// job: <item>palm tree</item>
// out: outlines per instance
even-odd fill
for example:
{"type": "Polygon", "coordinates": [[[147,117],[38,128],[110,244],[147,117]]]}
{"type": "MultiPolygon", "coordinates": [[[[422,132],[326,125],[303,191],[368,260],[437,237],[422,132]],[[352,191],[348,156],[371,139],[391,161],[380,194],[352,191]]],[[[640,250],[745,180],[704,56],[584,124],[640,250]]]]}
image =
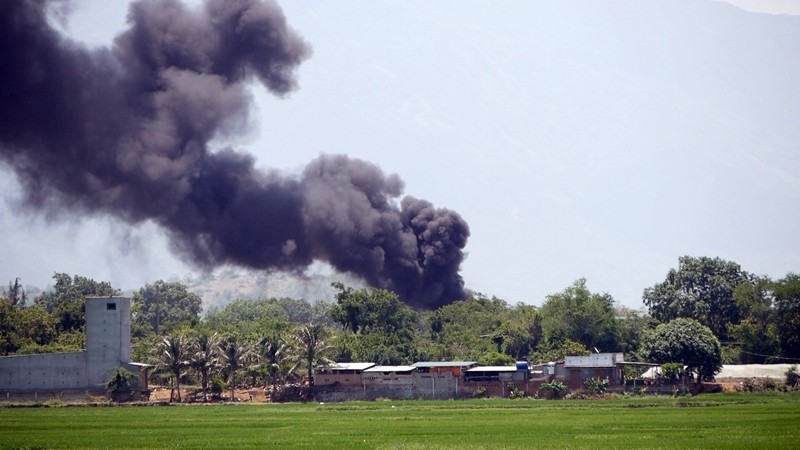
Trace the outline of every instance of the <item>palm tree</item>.
{"type": "Polygon", "coordinates": [[[276,386],[279,382],[281,366],[288,355],[289,347],[285,341],[280,336],[273,336],[262,339],[259,343],[259,357],[268,370],[267,383],[264,388],[270,387],[270,399],[273,399],[276,391],[276,386]]]}
{"type": "Polygon", "coordinates": [[[231,400],[233,400],[236,386],[236,371],[242,367],[246,362],[251,353],[247,345],[239,342],[235,336],[230,336],[221,343],[218,347],[219,354],[223,367],[228,370],[228,374],[231,392],[231,400]]]}
{"type": "Polygon", "coordinates": [[[174,383],[171,388],[170,397],[170,403],[177,392],[177,401],[181,403],[180,383],[180,379],[185,373],[184,369],[188,366],[187,351],[187,344],[185,338],[179,335],[169,336],[163,338],[155,348],[156,369],[159,371],[165,371],[171,374],[174,379],[174,383]]]}
{"type": "Polygon", "coordinates": [[[308,390],[307,394],[309,398],[313,393],[314,384],[313,375],[314,365],[322,361],[328,361],[321,355],[332,347],[323,341],[327,334],[326,328],[320,324],[310,324],[298,327],[293,336],[299,350],[298,359],[306,364],[307,368],[308,390]]]}
{"type": "Polygon", "coordinates": [[[199,334],[193,344],[189,358],[189,364],[190,368],[200,375],[203,394],[203,402],[207,402],[207,395],[210,373],[220,366],[217,350],[219,343],[219,337],[216,333],[212,335],[204,334],[199,334]]]}

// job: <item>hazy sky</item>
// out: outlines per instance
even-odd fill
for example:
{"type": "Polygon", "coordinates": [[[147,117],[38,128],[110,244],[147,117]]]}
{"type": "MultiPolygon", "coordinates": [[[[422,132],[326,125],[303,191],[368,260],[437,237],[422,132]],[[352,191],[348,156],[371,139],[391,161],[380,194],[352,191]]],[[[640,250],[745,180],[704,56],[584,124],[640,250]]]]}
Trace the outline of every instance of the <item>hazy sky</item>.
{"type": "MultiPolygon", "coordinates": [[[[800,42],[800,18],[775,13],[800,13],[796,2],[731,1],[757,14],[720,2],[690,0],[654,2],[507,2],[500,5],[484,1],[281,2],[289,23],[312,45],[315,54],[298,69],[300,89],[280,100],[255,85],[250,131],[227,144],[256,155],[259,167],[295,172],[321,153],[344,153],[376,163],[387,173],[397,173],[405,182],[405,193],[459,212],[472,227],[462,272],[468,288],[514,302],[536,303],[585,276],[592,291],[606,291],[622,304],[639,308],[643,289],[661,281],[682,255],[717,256],[740,263],[746,271],[778,277],[800,268],[800,238],[797,232],[800,194],[800,67],[795,54],[800,42]]],[[[102,216],[53,220],[21,213],[13,206],[20,193],[10,171],[0,170],[0,229],[6,237],[0,267],[0,283],[19,276],[25,284],[45,287],[55,271],[86,275],[128,290],[159,279],[192,274],[192,270],[172,257],[160,229],[149,223],[135,229],[102,216]]],[[[126,21],[123,3],[78,1],[64,28],[71,36],[90,45],[108,45],[126,21]]]]}

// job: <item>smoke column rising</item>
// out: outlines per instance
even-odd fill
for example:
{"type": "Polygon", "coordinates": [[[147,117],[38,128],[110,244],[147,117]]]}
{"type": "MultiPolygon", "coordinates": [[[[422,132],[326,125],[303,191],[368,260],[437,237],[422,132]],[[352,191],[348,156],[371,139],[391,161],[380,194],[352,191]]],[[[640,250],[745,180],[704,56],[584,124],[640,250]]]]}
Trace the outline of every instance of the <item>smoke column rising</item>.
{"type": "Polygon", "coordinates": [[[129,27],[110,48],[88,49],[64,37],[47,22],[48,1],[3,0],[0,7],[0,162],[11,169],[23,189],[25,206],[49,214],[109,214],[131,223],[152,220],[166,230],[175,249],[189,262],[206,269],[229,263],[256,269],[301,270],[315,260],[327,261],[338,270],[359,276],[372,286],[394,290],[410,305],[429,309],[467,296],[459,272],[469,231],[467,223],[455,212],[436,208],[425,200],[402,196],[403,182],[395,175],[386,175],[375,165],[343,156],[322,156],[310,163],[299,178],[257,170],[252,157],[228,148],[211,151],[207,144],[213,137],[242,131],[251,102],[246,84],[255,79],[279,97],[297,88],[293,70],[312,53],[309,46],[290,28],[277,4],[258,0],[205,0],[202,9],[191,9],[174,0],[143,0],[130,5],[129,27]]]}

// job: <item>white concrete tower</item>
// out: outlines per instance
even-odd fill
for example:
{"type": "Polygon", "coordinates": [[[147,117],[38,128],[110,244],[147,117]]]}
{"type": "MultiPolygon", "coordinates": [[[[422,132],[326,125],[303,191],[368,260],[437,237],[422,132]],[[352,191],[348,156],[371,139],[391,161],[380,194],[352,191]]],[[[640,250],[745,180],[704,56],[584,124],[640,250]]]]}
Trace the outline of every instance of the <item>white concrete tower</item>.
{"type": "Polygon", "coordinates": [[[131,361],[131,347],[130,343],[131,333],[130,298],[124,297],[86,297],[86,361],[88,384],[92,386],[104,385],[108,380],[111,371],[116,367],[123,366],[131,361]]]}

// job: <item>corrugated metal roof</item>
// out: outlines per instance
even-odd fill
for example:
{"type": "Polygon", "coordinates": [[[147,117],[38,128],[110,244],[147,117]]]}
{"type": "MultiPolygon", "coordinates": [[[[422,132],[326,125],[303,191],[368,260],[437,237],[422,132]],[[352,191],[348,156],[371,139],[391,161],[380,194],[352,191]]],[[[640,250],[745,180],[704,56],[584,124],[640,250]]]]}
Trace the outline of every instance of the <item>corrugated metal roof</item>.
{"type": "Polygon", "coordinates": [[[368,369],[364,370],[365,373],[382,372],[408,372],[413,370],[416,368],[413,366],[375,366],[368,369]]]}
{"type": "Polygon", "coordinates": [[[618,361],[620,362],[624,360],[623,353],[600,353],[598,354],[593,354],[585,356],[565,356],[564,363],[564,367],[584,367],[588,368],[597,367],[614,367],[618,361]]]}
{"type": "Polygon", "coordinates": [[[335,363],[323,366],[319,366],[320,369],[335,370],[364,370],[371,367],[375,365],[375,363],[369,363],[361,362],[359,363],[335,363]]]}
{"type": "Polygon", "coordinates": [[[467,370],[467,372],[516,372],[517,370],[516,366],[478,366],[471,369],[467,370]]]}
{"type": "Polygon", "coordinates": [[[420,368],[443,367],[465,367],[477,365],[477,361],[459,361],[445,362],[439,361],[437,362],[417,362],[412,365],[415,367],[420,368]]]}

